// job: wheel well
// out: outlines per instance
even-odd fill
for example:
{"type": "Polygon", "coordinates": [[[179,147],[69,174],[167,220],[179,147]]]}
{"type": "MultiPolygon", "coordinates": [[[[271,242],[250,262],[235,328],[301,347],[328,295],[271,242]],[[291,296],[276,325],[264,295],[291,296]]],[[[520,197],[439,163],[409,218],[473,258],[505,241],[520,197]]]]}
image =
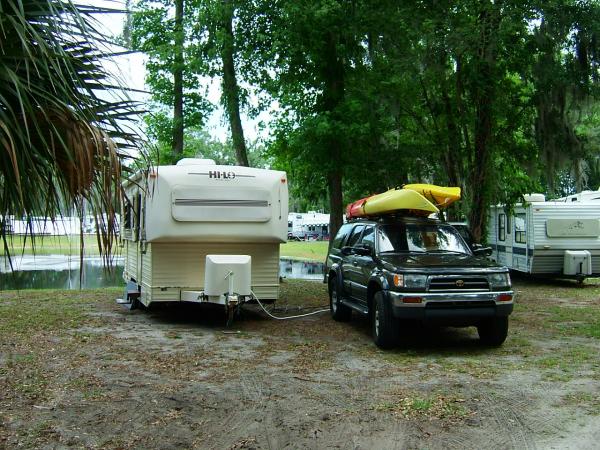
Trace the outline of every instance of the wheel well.
{"type": "Polygon", "coordinates": [[[372,281],[368,283],[367,294],[367,300],[368,308],[371,309],[372,304],[374,295],[377,291],[381,290],[381,286],[376,281],[372,281]]]}
{"type": "Polygon", "coordinates": [[[330,281],[330,280],[335,279],[337,277],[337,273],[333,270],[330,270],[328,276],[328,289],[329,291],[330,281]]]}

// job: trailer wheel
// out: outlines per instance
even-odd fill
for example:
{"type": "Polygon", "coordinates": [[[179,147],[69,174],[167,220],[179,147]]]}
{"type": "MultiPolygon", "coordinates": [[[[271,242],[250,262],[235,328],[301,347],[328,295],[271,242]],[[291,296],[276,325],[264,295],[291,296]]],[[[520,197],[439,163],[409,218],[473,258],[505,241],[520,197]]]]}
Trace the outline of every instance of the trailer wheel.
{"type": "Polygon", "coordinates": [[[330,308],[331,316],[334,320],[339,321],[347,321],[351,319],[352,312],[350,308],[342,304],[338,287],[337,278],[331,277],[329,281],[329,288],[330,308]]]}
{"type": "Polygon", "coordinates": [[[508,317],[496,317],[498,318],[488,319],[481,322],[477,327],[480,340],[484,345],[491,346],[499,346],[503,344],[506,339],[508,332],[508,317]]]}

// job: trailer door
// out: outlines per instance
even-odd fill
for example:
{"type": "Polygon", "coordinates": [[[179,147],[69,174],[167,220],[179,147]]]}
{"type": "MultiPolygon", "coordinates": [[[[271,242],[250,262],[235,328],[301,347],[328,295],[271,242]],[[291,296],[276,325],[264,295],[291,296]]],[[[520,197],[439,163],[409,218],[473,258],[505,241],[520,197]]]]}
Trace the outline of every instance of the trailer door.
{"type": "Polygon", "coordinates": [[[522,210],[514,215],[514,232],[512,235],[513,240],[512,253],[512,268],[524,272],[528,272],[527,256],[527,242],[528,238],[527,219],[527,210],[522,210]]]}

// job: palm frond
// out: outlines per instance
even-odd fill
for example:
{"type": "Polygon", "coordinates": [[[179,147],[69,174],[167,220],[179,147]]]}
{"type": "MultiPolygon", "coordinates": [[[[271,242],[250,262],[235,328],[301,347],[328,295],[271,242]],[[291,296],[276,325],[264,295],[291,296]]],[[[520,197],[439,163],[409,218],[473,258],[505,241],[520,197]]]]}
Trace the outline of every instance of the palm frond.
{"type": "MultiPolygon", "coordinates": [[[[118,11],[89,5],[79,6],[68,0],[5,0],[0,3],[0,217],[3,222],[8,215],[27,217],[44,216],[53,219],[66,214],[73,204],[84,214],[84,204],[107,226],[98,237],[104,255],[112,248],[116,231],[115,212],[119,210],[118,204],[122,166],[121,160],[138,147],[141,138],[125,123],[132,122],[141,111],[140,106],[127,98],[126,89],[115,95],[120,86],[113,82],[101,61],[112,53],[105,45],[109,42],[97,29],[92,15],[118,11]]],[[[6,227],[1,227],[0,232],[6,250],[6,227]]]]}

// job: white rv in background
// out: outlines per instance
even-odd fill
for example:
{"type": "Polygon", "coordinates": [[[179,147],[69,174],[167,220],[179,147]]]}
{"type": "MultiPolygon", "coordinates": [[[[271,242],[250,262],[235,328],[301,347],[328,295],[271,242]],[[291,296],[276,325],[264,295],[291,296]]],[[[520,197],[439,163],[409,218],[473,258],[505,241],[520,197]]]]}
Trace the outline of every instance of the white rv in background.
{"type": "Polygon", "coordinates": [[[232,273],[238,283],[250,283],[240,294],[248,297],[250,292],[261,300],[277,300],[279,285],[279,245],[287,239],[288,197],[287,177],[285,172],[233,166],[218,166],[211,160],[185,159],[173,166],[159,166],[137,174],[123,186],[125,195],[122,217],[122,243],[125,260],[123,276],[128,285],[125,297],[121,303],[141,303],[146,306],[158,302],[174,302],[185,301],[227,304],[227,299],[218,293],[240,287],[228,284],[227,277],[232,273]]]}
{"type": "Polygon", "coordinates": [[[542,194],[524,195],[525,203],[515,205],[512,214],[508,214],[506,208],[501,205],[493,206],[490,210],[488,236],[487,240],[493,251],[492,258],[513,270],[531,274],[573,278],[581,281],[587,277],[600,276],[600,191],[584,191],[584,192],[548,202],[542,194]]]}
{"type": "Polygon", "coordinates": [[[288,216],[288,239],[293,240],[325,240],[329,239],[329,214],[319,213],[314,211],[310,211],[307,213],[299,213],[291,212],[288,216]]]}

